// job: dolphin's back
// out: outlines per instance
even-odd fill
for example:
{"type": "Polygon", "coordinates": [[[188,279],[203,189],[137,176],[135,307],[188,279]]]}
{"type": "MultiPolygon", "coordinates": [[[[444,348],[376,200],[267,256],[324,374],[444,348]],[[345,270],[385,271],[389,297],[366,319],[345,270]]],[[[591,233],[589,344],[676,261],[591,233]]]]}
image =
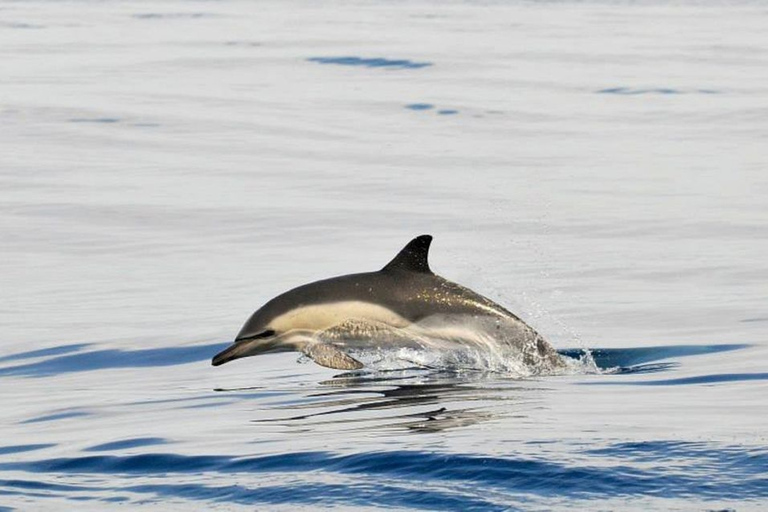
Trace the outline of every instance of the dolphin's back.
{"type": "Polygon", "coordinates": [[[271,300],[259,311],[264,314],[262,321],[267,321],[297,307],[320,305],[345,302],[356,302],[383,307],[411,322],[417,322],[434,315],[460,315],[504,317],[519,320],[515,315],[489,299],[433,273],[421,273],[386,269],[381,271],[346,275],[310,283],[293,289],[271,300]]]}

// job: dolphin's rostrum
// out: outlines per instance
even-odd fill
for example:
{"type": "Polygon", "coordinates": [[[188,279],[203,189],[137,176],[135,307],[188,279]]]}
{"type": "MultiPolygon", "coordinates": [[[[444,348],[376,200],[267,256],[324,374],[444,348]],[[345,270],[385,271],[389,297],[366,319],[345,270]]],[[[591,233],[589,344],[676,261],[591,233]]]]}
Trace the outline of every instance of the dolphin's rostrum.
{"type": "Polygon", "coordinates": [[[272,299],[254,313],[240,331],[232,345],[214,357],[212,363],[217,366],[238,358],[275,352],[300,351],[320,365],[336,369],[353,370],[365,366],[352,354],[371,349],[407,348],[416,350],[431,349],[446,351],[484,351],[512,360],[528,374],[562,366],[560,356],[540,335],[516,316],[498,304],[464,287],[434,274],[428,265],[428,253],[432,236],[423,234],[413,239],[380,271],[347,275],[311,283],[295,288],[272,299]]]}

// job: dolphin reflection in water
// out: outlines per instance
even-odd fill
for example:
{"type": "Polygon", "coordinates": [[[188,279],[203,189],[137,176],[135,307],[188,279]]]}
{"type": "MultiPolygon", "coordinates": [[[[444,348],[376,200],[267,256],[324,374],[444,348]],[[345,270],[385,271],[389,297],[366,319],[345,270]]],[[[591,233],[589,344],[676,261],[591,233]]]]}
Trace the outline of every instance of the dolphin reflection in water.
{"type": "MultiPolygon", "coordinates": [[[[456,372],[437,370],[409,369],[374,373],[348,372],[310,386],[281,388],[278,396],[285,398],[262,408],[258,418],[250,421],[263,427],[288,432],[319,432],[325,430],[333,432],[394,432],[429,433],[455,429],[509,416],[523,417],[542,406],[544,396],[548,389],[540,387],[535,381],[500,378],[490,380],[485,372],[456,372]]],[[[267,387],[216,388],[216,392],[241,394],[251,391],[275,391],[275,387],[271,384],[267,387]]]]}
{"type": "Polygon", "coordinates": [[[556,372],[566,366],[564,360],[546,340],[518,317],[486,297],[433,273],[428,265],[428,253],[432,236],[422,235],[413,239],[380,271],[340,276],[303,285],[275,297],[254,313],[240,331],[233,344],[215,356],[212,363],[216,366],[244,357],[279,352],[301,352],[319,365],[340,370],[358,370],[366,366],[379,367],[397,360],[417,367],[466,368],[510,372],[522,376],[556,372]]]}

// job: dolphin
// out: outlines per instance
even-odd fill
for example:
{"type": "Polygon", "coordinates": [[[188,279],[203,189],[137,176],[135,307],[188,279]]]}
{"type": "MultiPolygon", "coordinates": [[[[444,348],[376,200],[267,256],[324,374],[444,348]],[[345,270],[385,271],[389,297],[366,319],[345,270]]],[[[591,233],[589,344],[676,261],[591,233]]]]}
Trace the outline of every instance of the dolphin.
{"type": "Polygon", "coordinates": [[[556,351],[542,336],[511,312],[482,295],[433,273],[428,262],[428,253],[432,239],[431,235],[422,235],[413,239],[380,271],[345,275],[310,283],[290,290],[274,298],[252,314],[240,331],[232,345],[214,356],[212,364],[217,366],[239,358],[262,354],[293,351],[302,353],[321,366],[344,370],[356,370],[365,367],[354,355],[365,350],[395,348],[490,351],[505,358],[511,358],[528,369],[528,374],[564,366],[564,362],[556,351]]]}

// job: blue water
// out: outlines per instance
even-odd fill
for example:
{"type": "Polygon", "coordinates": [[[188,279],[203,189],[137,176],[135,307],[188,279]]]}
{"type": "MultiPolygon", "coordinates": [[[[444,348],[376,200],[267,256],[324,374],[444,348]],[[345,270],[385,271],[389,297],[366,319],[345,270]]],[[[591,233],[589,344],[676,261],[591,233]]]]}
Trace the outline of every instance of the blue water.
{"type": "Polygon", "coordinates": [[[0,495],[0,510],[483,510],[760,511],[768,509],[768,230],[768,154],[765,149],[766,6],[753,2],[365,2],[171,1],[151,7],[141,2],[29,2],[0,4],[0,495]],[[214,368],[210,358],[228,345],[253,310],[282,291],[319,278],[381,268],[413,235],[434,234],[430,264],[437,272],[493,298],[529,322],[575,365],[570,373],[525,379],[479,371],[404,370],[373,373],[339,373],[285,353],[245,359],[214,368]]]}
{"type": "MultiPolygon", "coordinates": [[[[214,413],[241,404],[265,402],[249,421],[237,425],[257,435],[233,440],[226,452],[237,446],[240,453],[217,454],[212,450],[200,450],[182,437],[133,437],[128,433],[115,441],[85,444],[73,452],[66,442],[0,446],[1,494],[58,503],[61,499],[164,507],[171,499],[216,505],[369,506],[416,509],[525,510],[557,502],[576,503],[613,500],[620,508],[634,500],[656,498],[665,503],[737,503],[748,509],[768,499],[768,448],[731,443],[664,439],[629,441],[609,437],[600,431],[591,442],[566,442],[523,437],[505,448],[488,453],[467,448],[461,451],[439,449],[441,433],[477,429],[486,421],[512,430],[526,416],[494,403],[547,392],[548,378],[529,381],[459,373],[405,371],[368,374],[343,374],[312,384],[294,375],[289,389],[254,387],[209,390],[181,396],[165,391],[164,397],[122,403],[121,409],[164,402],[177,411],[210,408],[214,413]],[[257,425],[276,425],[281,444],[295,436],[320,437],[310,443],[313,449],[270,449],[269,442],[259,449],[257,425]],[[350,440],[360,435],[377,441],[361,450],[343,442],[333,451],[338,432],[350,440]],[[421,437],[404,443],[396,438],[415,434],[421,437]]],[[[176,366],[191,372],[207,363],[223,344],[143,350],[94,350],[90,345],[75,345],[4,356],[2,378],[41,380],[76,373],[97,373],[94,383],[107,378],[113,370],[176,366]]],[[[713,384],[751,378],[766,380],[768,374],[718,374],[676,379],[662,377],[688,359],[750,349],[748,344],[639,347],[623,349],[593,349],[594,359],[605,373],[597,379],[585,375],[569,384],[672,387],[689,384],[713,384]],[[649,372],[659,373],[653,380],[626,380],[628,375],[641,376],[649,372]]],[[[75,410],[29,418],[18,423],[28,425],[69,421],[74,429],[86,418],[103,414],[95,403],[91,411],[75,410]]],[[[113,437],[108,427],[93,436],[99,439],[113,437]]],[[[562,350],[564,356],[582,357],[582,350],[562,350]]],[[[168,425],[184,433],[186,423],[168,425]]]]}

